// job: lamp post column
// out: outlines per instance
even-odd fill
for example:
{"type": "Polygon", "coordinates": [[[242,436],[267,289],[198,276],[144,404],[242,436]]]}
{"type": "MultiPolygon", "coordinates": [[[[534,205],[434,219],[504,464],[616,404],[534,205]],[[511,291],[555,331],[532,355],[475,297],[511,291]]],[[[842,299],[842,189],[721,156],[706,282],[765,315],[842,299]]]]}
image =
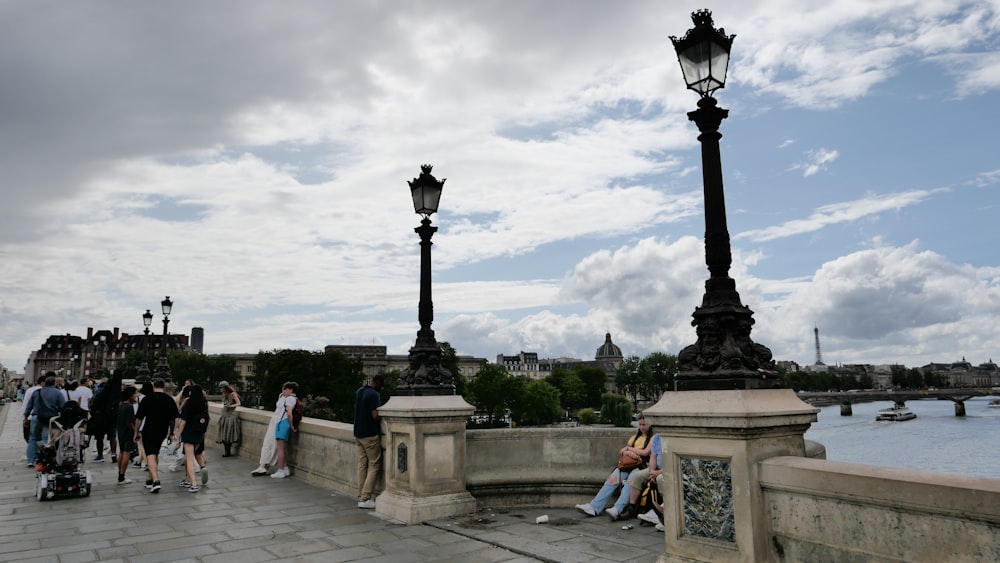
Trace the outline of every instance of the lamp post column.
{"type": "Polygon", "coordinates": [[[163,322],[163,332],[160,349],[160,353],[154,375],[158,378],[163,378],[168,384],[171,380],[171,372],[167,356],[167,343],[169,316],[173,305],[168,295],[161,303],[162,310],[164,315],[163,322]]]}

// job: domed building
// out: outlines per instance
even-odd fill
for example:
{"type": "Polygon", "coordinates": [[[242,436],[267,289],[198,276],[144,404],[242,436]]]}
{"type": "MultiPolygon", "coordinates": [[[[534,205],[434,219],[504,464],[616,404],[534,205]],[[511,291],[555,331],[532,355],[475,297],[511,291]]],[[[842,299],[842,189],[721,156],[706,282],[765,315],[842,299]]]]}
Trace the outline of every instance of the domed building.
{"type": "Polygon", "coordinates": [[[610,332],[608,332],[604,343],[597,350],[595,356],[596,361],[608,367],[612,368],[616,373],[623,360],[623,355],[620,347],[613,343],[610,332]]]}

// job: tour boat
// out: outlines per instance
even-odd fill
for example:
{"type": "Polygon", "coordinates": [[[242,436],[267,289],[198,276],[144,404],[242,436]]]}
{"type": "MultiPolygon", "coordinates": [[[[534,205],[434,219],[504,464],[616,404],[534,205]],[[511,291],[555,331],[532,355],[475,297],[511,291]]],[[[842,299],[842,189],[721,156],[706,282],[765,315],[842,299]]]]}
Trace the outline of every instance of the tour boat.
{"type": "Polygon", "coordinates": [[[904,406],[895,406],[890,408],[879,410],[875,421],[904,421],[916,418],[916,414],[911,410],[904,406]]]}
{"type": "Polygon", "coordinates": [[[992,400],[988,403],[988,407],[993,408],[1000,408],[1000,399],[994,399],[996,400],[992,400]]]}

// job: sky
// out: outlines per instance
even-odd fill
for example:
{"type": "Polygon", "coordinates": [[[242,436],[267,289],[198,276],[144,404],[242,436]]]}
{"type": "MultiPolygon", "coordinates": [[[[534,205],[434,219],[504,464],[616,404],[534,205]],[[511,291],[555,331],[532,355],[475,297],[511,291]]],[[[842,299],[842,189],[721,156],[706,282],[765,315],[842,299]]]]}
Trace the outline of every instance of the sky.
{"type": "Polygon", "coordinates": [[[754,311],[753,341],[771,348],[776,360],[815,362],[814,327],[819,329],[824,363],[1000,362],[1000,232],[996,224],[1000,203],[1000,0],[718,0],[714,4],[631,0],[613,1],[123,2],[5,1],[0,6],[0,361],[17,372],[51,334],[86,335],[87,326],[139,334],[147,307],[156,315],[152,329],[162,331],[161,299],[172,298],[171,333],[204,327],[204,353],[247,353],[284,348],[319,350],[330,344],[380,344],[406,354],[418,330],[420,243],[407,184],[427,163],[445,184],[433,239],[434,331],[461,354],[487,358],[527,351],[546,357],[592,358],[608,331],[626,356],[676,352],[695,341],[692,319],[706,280],[700,144],[686,113],[696,109],[697,93],[686,89],[670,39],[692,27],[691,11],[711,8],[716,26],[735,36],[727,84],[715,96],[730,113],[719,129],[734,278],[744,304],[754,311]]]}

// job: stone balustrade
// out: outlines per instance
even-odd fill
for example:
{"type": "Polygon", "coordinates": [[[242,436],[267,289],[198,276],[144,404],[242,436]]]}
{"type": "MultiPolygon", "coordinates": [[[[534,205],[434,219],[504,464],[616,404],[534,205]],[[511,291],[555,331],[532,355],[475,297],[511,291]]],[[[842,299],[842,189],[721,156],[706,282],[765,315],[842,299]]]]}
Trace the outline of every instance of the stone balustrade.
{"type": "MultiPolygon", "coordinates": [[[[760,513],[748,516],[736,511],[736,526],[747,518],[756,521],[767,539],[753,557],[740,545],[699,537],[706,550],[703,557],[696,550],[678,559],[671,555],[669,543],[662,561],[850,561],[893,562],[1000,561],[1000,480],[827,461],[821,445],[805,441],[805,456],[775,456],[759,461],[749,484],[762,501],[753,505],[760,513]],[[719,552],[733,555],[719,560],[719,552]]],[[[568,506],[589,500],[612,469],[619,448],[634,430],[605,427],[548,428],[466,430],[466,485],[479,507],[568,506]]],[[[290,448],[289,460],[294,476],[352,497],[356,494],[356,456],[351,424],[304,418],[290,448]]],[[[242,457],[256,461],[271,412],[239,408],[244,440],[235,451],[242,457]]],[[[214,444],[217,425],[212,424],[206,442],[214,444]]],[[[212,404],[212,417],[219,417],[220,405],[212,404]]]]}

